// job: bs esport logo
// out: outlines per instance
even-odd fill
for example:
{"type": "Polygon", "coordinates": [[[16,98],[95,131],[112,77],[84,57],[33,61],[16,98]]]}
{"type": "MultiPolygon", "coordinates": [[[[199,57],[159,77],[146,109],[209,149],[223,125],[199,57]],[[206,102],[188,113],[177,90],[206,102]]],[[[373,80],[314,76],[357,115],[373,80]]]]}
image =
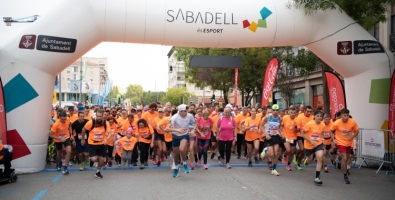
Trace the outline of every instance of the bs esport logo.
{"type": "Polygon", "coordinates": [[[251,24],[248,20],[244,20],[243,23],[243,28],[248,28],[250,30],[255,33],[258,27],[259,28],[267,28],[267,23],[266,18],[270,16],[272,13],[268,8],[264,7],[265,8],[262,8],[260,12],[261,18],[262,19],[258,19],[258,23],[257,23],[254,21],[251,22],[251,24]]]}

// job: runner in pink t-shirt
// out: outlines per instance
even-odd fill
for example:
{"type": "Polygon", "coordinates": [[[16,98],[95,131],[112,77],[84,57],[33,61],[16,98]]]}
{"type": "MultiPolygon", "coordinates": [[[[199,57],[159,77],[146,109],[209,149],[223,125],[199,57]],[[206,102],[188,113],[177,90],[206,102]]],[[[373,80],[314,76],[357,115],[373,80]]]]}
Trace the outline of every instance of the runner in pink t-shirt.
{"type": "Polygon", "coordinates": [[[213,121],[209,118],[209,112],[210,111],[206,110],[203,113],[203,117],[197,119],[196,127],[198,142],[198,151],[199,149],[198,156],[198,166],[202,165],[201,164],[201,158],[203,154],[204,164],[204,169],[208,169],[207,164],[207,152],[211,138],[212,127],[213,121]]]}
{"type": "Polygon", "coordinates": [[[229,170],[231,167],[229,163],[231,155],[231,149],[234,144],[237,140],[236,125],[237,127],[235,120],[230,114],[232,109],[230,107],[226,107],[224,110],[224,115],[219,118],[217,122],[217,126],[219,142],[219,150],[221,159],[218,164],[224,164],[223,159],[224,161],[224,152],[226,155],[226,166],[229,170]]]}

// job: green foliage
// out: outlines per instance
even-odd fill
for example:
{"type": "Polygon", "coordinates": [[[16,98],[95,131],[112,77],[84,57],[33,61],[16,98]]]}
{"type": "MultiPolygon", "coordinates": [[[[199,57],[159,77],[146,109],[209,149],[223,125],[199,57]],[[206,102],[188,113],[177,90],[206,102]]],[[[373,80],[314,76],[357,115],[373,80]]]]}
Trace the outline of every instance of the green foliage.
{"type": "Polygon", "coordinates": [[[144,92],[143,87],[141,85],[135,84],[130,84],[126,89],[126,94],[125,92],[124,98],[128,98],[132,104],[138,103],[139,104],[141,103],[144,92]]]}
{"type": "Polygon", "coordinates": [[[341,8],[339,9],[345,12],[352,18],[367,30],[371,30],[377,22],[384,22],[387,20],[386,17],[387,5],[391,4],[395,4],[395,0],[294,0],[295,6],[297,8],[304,8],[307,14],[313,13],[319,10],[323,10],[323,11],[336,9],[341,8]]]}
{"type": "Polygon", "coordinates": [[[162,97],[166,95],[166,92],[153,92],[149,91],[147,92],[144,91],[142,99],[142,102],[140,102],[144,105],[148,105],[150,103],[154,102],[158,102],[162,97]]]}
{"type": "Polygon", "coordinates": [[[194,97],[194,94],[188,92],[186,88],[171,88],[167,90],[166,95],[162,96],[162,97],[160,100],[161,103],[164,104],[168,102],[169,102],[173,105],[179,105],[183,103],[187,104],[189,98],[194,97]]]}

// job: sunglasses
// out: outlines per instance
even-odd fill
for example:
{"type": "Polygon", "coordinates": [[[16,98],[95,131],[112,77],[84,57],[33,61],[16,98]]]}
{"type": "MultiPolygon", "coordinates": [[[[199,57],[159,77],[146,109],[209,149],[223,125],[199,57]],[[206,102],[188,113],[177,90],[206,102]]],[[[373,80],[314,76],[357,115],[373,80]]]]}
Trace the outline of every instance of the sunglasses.
{"type": "Polygon", "coordinates": [[[279,109],[274,109],[271,111],[279,111],[279,109]]]}
{"type": "Polygon", "coordinates": [[[187,112],[184,110],[182,111],[178,111],[181,112],[187,112]]]}

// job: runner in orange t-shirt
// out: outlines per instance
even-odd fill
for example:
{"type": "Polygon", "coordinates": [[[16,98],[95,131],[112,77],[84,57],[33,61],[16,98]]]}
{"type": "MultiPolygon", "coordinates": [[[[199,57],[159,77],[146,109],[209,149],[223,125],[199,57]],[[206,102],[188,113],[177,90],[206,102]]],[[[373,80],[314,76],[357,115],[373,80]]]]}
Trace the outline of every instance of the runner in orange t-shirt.
{"type": "Polygon", "coordinates": [[[332,146],[334,148],[337,144],[337,148],[341,156],[342,160],[342,162],[341,167],[344,174],[344,181],[346,184],[350,184],[350,182],[347,175],[347,164],[349,159],[351,159],[350,155],[351,153],[353,140],[358,136],[358,130],[359,128],[357,124],[353,119],[349,118],[349,110],[347,109],[342,109],[341,112],[341,119],[338,120],[334,122],[331,129],[335,134],[332,134],[332,138],[333,140],[334,141],[334,137],[336,137],[336,145],[333,141],[332,146]]]}
{"type": "Polygon", "coordinates": [[[295,159],[293,161],[297,169],[299,170],[303,169],[300,166],[301,162],[304,157],[304,139],[301,135],[301,129],[302,131],[305,125],[306,124],[314,118],[312,114],[313,114],[313,110],[311,106],[306,106],[306,108],[304,111],[304,113],[299,114],[297,118],[297,124],[298,128],[297,139],[299,149],[297,150],[295,159]]]}
{"type": "Polygon", "coordinates": [[[281,124],[283,134],[284,132],[285,140],[284,145],[286,150],[285,154],[287,158],[287,164],[286,168],[288,171],[292,171],[290,164],[292,162],[296,148],[297,132],[298,132],[297,125],[296,111],[295,108],[290,108],[288,112],[290,114],[285,116],[283,116],[281,124]]]}
{"type": "MultiPolygon", "coordinates": [[[[211,140],[211,149],[212,153],[210,158],[213,159],[214,159],[215,156],[217,151],[217,135],[218,131],[217,128],[217,124],[216,126],[219,117],[223,115],[222,114],[224,110],[223,108],[219,108],[218,111],[219,112],[216,112],[214,116],[210,118],[210,114],[209,117],[212,121],[213,122],[211,140]]],[[[220,155],[218,155],[218,160],[220,160],[220,155]]]]}
{"type": "Polygon", "coordinates": [[[100,109],[96,111],[96,117],[85,125],[81,132],[82,137],[81,142],[82,146],[86,145],[85,139],[86,135],[86,130],[89,130],[88,145],[89,143],[89,155],[92,162],[98,162],[97,168],[95,176],[98,178],[104,178],[101,174],[101,168],[103,167],[104,161],[107,155],[107,147],[106,145],[112,135],[107,133],[111,132],[110,131],[110,124],[102,118],[104,113],[103,110],[100,109]]]}
{"type": "Polygon", "coordinates": [[[137,142],[136,136],[132,136],[132,132],[127,132],[125,137],[122,138],[116,141],[115,143],[116,147],[119,143],[120,144],[122,151],[123,167],[126,163],[127,161],[129,168],[131,165],[132,159],[131,161],[132,154],[136,146],[137,142]]]}
{"type": "MultiPolygon", "coordinates": [[[[323,158],[324,172],[326,173],[328,172],[327,161],[326,157],[332,146],[332,142],[331,129],[333,124],[332,119],[331,119],[329,114],[325,114],[323,120],[325,127],[323,132],[324,142],[325,147],[324,150],[324,156],[323,154],[324,160],[323,158]]],[[[335,155],[332,155],[332,160],[334,160],[335,155]]]]}
{"type": "MultiPolygon", "coordinates": [[[[249,114],[248,109],[247,107],[243,107],[242,112],[235,117],[235,120],[237,124],[236,130],[237,132],[237,159],[240,159],[241,155],[241,152],[243,143],[245,143],[245,133],[246,132],[242,131],[242,127],[241,122],[249,117],[250,117],[250,112],[249,114]]],[[[245,148],[244,147],[245,155],[247,152],[245,148]]]]}
{"type": "Polygon", "coordinates": [[[245,139],[247,147],[247,154],[248,166],[252,168],[252,162],[251,160],[253,148],[254,148],[255,152],[255,162],[259,162],[258,157],[259,151],[259,147],[261,135],[259,132],[261,120],[256,117],[256,109],[252,107],[251,112],[251,117],[248,118],[244,120],[244,129],[242,130],[246,131],[245,139]]]}
{"type": "Polygon", "coordinates": [[[109,135],[112,135],[108,137],[110,138],[109,139],[107,143],[107,159],[104,165],[105,166],[112,167],[112,160],[111,162],[113,155],[114,147],[114,143],[117,132],[117,121],[112,117],[114,116],[109,116],[108,115],[107,120],[110,125],[110,130],[109,135]]]}
{"type": "Polygon", "coordinates": [[[148,123],[145,119],[141,119],[137,121],[137,125],[136,134],[138,134],[138,142],[140,153],[140,163],[141,161],[140,169],[144,169],[148,165],[149,147],[153,147],[154,143],[153,142],[155,137],[153,128],[148,123]]]}
{"type": "Polygon", "coordinates": [[[159,108],[158,111],[158,117],[153,120],[154,129],[156,130],[156,134],[155,137],[158,148],[158,158],[156,161],[155,156],[153,159],[155,164],[155,160],[158,167],[161,165],[161,161],[162,155],[166,153],[166,146],[164,137],[165,131],[164,131],[160,128],[160,124],[163,119],[164,121],[164,110],[163,108],[159,108]]]}
{"type": "MultiPolygon", "coordinates": [[[[325,126],[325,125],[322,121],[322,114],[319,110],[314,113],[314,120],[307,123],[303,128],[301,132],[302,132],[302,136],[304,139],[305,154],[307,158],[306,158],[304,162],[304,166],[308,166],[307,165],[312,163],[313,161],[313,155],[314,153],[317,160],[316,169],[316,176],[314,182],[316,184],[322,185],[322,182],[320,178],[320,174],[322,167],[323,159],[323,155],[324,143],[323,145],[324,138],[323,133],[325,126]]],[[[307,107],[306,105],[306,109],[308,109],[307,107]]]]}
{"type": "MultiPolygon", "coordinates": [[[[166,152],[164,152],[164,155],[167,160],[168,155],[170,155],[172,148],[172,137],[171,132],[165,132],[164,130],[168,125],[171,118],[171,108],[165,108],[164,111],[164,116],[162,120],[160,121],[158,126],[160,130],[160,131],[164,132],[164,140],[165,144],[166,152]]],[[[169,163],[171,160],[172,159],[169,159],[169,163]]]]}
{"type": "Polygon", "coordinates": [[[65,147],[66,153],[65,163],[63,163],[63,174],[68,175],[69,173],[68,168],[71,152],[71,144],[74,140],[75,139],[71,137],[71,125],[70,120],[67,120],[67,115],[65,111],[63,111],[59,113],[59,119],[55,122],[51,128],[50,135],[50,136],[54,141],[56,146],[57,152],[58,165],[57,166],[58,171],[60,171],[62,164],[61,160],[62,158],[62,148],[65,147]]]}

